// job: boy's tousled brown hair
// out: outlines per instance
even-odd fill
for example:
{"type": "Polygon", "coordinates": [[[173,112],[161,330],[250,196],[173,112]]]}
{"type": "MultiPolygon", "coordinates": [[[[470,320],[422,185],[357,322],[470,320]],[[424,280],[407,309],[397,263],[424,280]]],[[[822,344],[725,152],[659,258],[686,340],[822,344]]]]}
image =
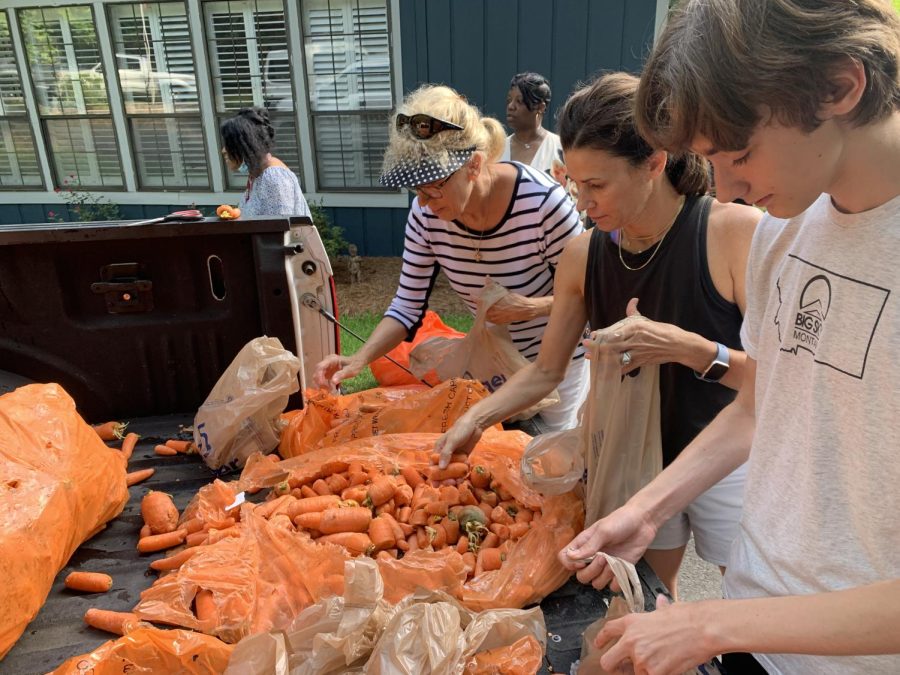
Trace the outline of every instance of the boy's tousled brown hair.
{"type": "Polygon", "coordinates": [[[670,17],[642,73],[636,99],[636,121],[641,134],[654,145],[672,150],[686,149],[699,133],[711,141],[717,150],[732,151],[743,149],[767,110],[778,123],[811,131],[820,126],[819,108],[833,96],[830,73],[851,59],[863,64],[867,86],[850,122],[859,126],[885,118],[900,107],[900,83],[898,79],[898,56],[900,52],[900,18],[889,0],[684,0],[670,17]]]}
{"type": "MultiPolygon", "coordinates": [[[[564,152],[576,149],[586,148],[603,151],[625,159],[636,167],[648,160],[655,150],[638,132],[635,126],[634,105],[638,81],[636,77],[627,73],[618,72],[604,75],[577,90],[566,102],[557,117],[558,131],[564,152]]],[[[668,156],[665,171],[670,182],[679,194],[692,195],[707,193],[709,187],[709,172],[707,162],[699,155],[687,151],[668,156]]]]}

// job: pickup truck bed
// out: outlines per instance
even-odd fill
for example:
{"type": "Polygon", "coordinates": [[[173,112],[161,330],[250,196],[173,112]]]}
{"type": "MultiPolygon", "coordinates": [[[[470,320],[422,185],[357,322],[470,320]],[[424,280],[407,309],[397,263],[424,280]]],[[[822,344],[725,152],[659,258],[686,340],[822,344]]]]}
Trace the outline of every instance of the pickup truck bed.
{"type": "MultiPolygon", "coordinates": [[[[140,555],[135,547],[141,523],[140,499],[150,488],[171,494],[179,510],[183,509],[200,488],[213,479],[212,473],[197,456],[159,457],[153,453],[153,445],[177,436],[180,428],[192,424],[192,416],[178,414],[135,419],[127,427],[142,436],[129,465],[130,471],[152,467],[157,470],[150,479],[130,489],[131,497],[123,512],[102,531],[80,547],[57,577],[44,606],[0,665],[0,674],[29,675],[52,671],[69,657],[90,651],[113,636],[86,626],[81,619],[90,606],[129,612],[137,602],[141,591],[149,586],[157,574],[148,568],[149,562],[162,554],[140,555]],[[62,582],[69,572],[80,570],[104,572],[114,577],[113,589],[106,594],[83,594],[66,590],[62,582]]],[[[544,673],[568,673],[572,662],[579,658],[583,630],[604,613],[610,596],[608,591],[600,592],[571,580],[541,602],[549,632],[544,673]]],[[[642,560],[638,567],[648,602],[665,589],[647,565],[642,560]]]]}

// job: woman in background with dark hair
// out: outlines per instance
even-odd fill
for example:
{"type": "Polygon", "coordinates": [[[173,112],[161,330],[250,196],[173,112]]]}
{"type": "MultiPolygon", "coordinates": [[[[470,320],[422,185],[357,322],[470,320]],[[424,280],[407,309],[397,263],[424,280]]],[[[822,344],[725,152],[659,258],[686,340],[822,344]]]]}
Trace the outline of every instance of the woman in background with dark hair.
{"type": "Polygon", "coordinates": [[[507,96],[506,117],[507,124],[514,132],[507,137],[503,154],[500,161],[517,161],[531,166],[545,173],[551,173],[552,164],[561,151],[559,136],[542,127],[542,122],[551,98],[551,91],[549,83],[542,75],[532,72],[524,72],[516,75],[512,78],[507,96]]]}
{"type": "MultiPolygon", "coordinates": [[[[616,354],[625,374],[648,364],[660,364],[660,421],[664,465],[669,464],[705,425],[734,398],[746,362],[739,336],[744,306],[744,278],[750,242],[761,213],[753,207],[718,203],[708,196],[709,178],[706,161],[691,153],[676,158],[654,149],[635,131],[633,109],[638,78],[624,73],[612,73],[573,93],[559,114],[559,129],[569,176],[578,186],[578,211],[585,210],[596,226],[568,243],[556,269],[553,310],[536,360],[515,374],[504,387],[471,408],[436,444],[443,464],[453,452],[471,450],[485,428],[528,407],[554,389],[579,342],[586,320],[596,332],[639,310],[649,320],[631,323],[603,343],[601,349],[616,354]]],[[[644,557],[675,596],[678,571],[691,531],[700,557],[723,568],[742,512],[743,466],[719,482],[661,527],[644,557]]]]}
{"type": "Polygon", "coordinates": [[[223,141],[222,154],[228,168],[234,172],[248,175],[247,187],[238,204],[243,216],[310,216],[310,212],[296,176],[281,160],[271,154],[274,143],[275,132],[265,108],[242,108],[235,116],[224,121],[221,126],[221,134],[223,141]]]}

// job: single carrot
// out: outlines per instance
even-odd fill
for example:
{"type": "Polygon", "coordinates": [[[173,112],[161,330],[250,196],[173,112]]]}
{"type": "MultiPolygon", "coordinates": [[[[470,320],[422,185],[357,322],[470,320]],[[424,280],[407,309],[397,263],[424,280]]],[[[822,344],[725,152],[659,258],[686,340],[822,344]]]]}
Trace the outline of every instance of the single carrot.
{"type": "Polygon", "coordinates": [[[67,588],[80,591],[96,593],[109,591],[112,587],[113,581],[112,577],[104,573],[84,572],[71,572],[66,578],[64,583],[67,588]]]}
{"type": "Polygon", "coordinates": [[[242,533],[241,529],[237,526],[233,526],[222,529],[209,529],[208,536],[207,544],[214,544],[223,539],[231,537],[239,537],[242,533]]]}
{"type": "Polygon", "coordinates": [[[513,523],[514,519],[509,513],[507,509],[499,505],[492,510],[490,516],[492,522],[507,525],[513,523]]]}
{"type": "Polygon", "coordinates": [[[396,511],[396,504],[393,498],[378,507],[375,507],[375,515],[388,514],[393,515],[396,511]]]}
{"type": "Polygon", "coordinates": [[[365,469],[363,465],[360,461],[355,460],[350,462],[347,466],[347,470],[348,474],[364,473],[365,469]]]}
{"type": "Polygon", "coordinates": [[[416,530],[417,548],[431,550],[431,537],[427,527],[418,527],[416,530]]]}
{"type": "Polygon", "coordinates": [[[351,486],[342,491],[341,496],[341,500],[351,500],[361,504],[367,497],[367,491],[365,487],[360,485],[356,486],[351,486]]]}
{"type": "Polygon", "coordinates": [[[348,549],[352,554],[368,554],[374,552],[374,546],[368,534],[364,532],[338,532],[320,537],[317,541],[341,545],[348,549]]]}
{"type": "Polygon", "coordinates": [[[479,551],[479,556],[484,572],[500,569],[504,556],[498,548],[486,548],[482,547],[479,551]]]}
{"type": "Polygon", "coordinates": [[[408,523],[412,512],[411,506],[404,506],[398,510],[397,517],[397,521],[404,523],[408,523]]]}
{"type": "Polygon", "coordinates": [[[456,551],[462,555],[466,553],[469,549],[469,539],[467,535],[460,535],[457,541],[456,547],[456,551]]]}
{"type": "Polygon", "coordinates": [[[430,515],[447,516],[449,507],[447,501],[437,501],[426,504],[424,508],[425,512],[430,515]]]}
{"type": "Polygon", "coordinates": [[[409,524],[413,526],[421,526],[425,525],[428,521],[428,513],[422,508],[411,512],[409,519],[409,524]]]}
{"type": "Polygon", "coordinates": [[[499,502],[499,496],[491,490],[487,489],[480,489],[476,488],[475,493],[481,503],[482,502],[489,504],[492,508],[498,506],[499,502]]]}
{"type": "Polygon", "coordinates": [[[401,469],[401,473],[409,486],[414,488],[423,483],[424,479],[417,469],[411,466],[406,466],[401,469]]]}
{"type": "Polygon", "coordinates": [[[501,542],[506,540],[510,538],[510,528],[508,525],[496,522],[495,522],[490,525],[490,531],[498,536],[501,542]]]}
{"type": "Polygon", "coordinates": [[[129,487],[141,482],[151,477],[155,473],[155,469],[151,468],[131,472],[126,474],[126,485],[129,487]]]}
{"type": "Polygon", "coordinates": [[[126,612],[120,612],[95,608],[90,608],[85,612],[84,619],[85,623],[94,628],[119,635],[124,635],[130,624],[135,625],[140,621],[134,613],[126,612]]]}
{"type": "Polygon", "coordinates": [[[368,534],[373,544],[377,550],[382,550],[392,548],[395,544],[397,540],[392,524],[382,515],[371,520],[368,529],[368,534]]]}
{"type": "Polygon", "coordinates": [[[142,538],[149,536],[153,533],[152,532],[149,526],[149,525],[146,524],[142,526],[142,527],[139,534],[139,539],[142,538]]]}
{"type": "Polygon", "coordinates": [[[302,485],[300,488],[301,494],[303,498],[311,498],[319,496],[309,485],[302,485]]]}
{"type": "Polygon", "coordinates": [[[406,552],[410,550],[408,541],[405,539],[399,539],[396,543],[397,548],[401,551],[406,552]]]}
{"type": "Polygon", "coordinates": [[[370,505],[376,507],[389,501],[393,496],[396,488],[392,480],[388,477],[383,475],[376,478],[368,488],[367,495],[370,505]]]}
{"type": "Polygon", "coordinates": [[[520,508],[516,514],[515,519],[516,523],[530,523],[534,518],[534,512],[530,509],[524,508],[520,508]]]}
{"type": "Polygon", "coordinates": [[[296,525],[307,529],[320,530],[322,519],[322,512],[314,511],[315,512],[310,512],[298,514],[293,520],[296,525]]]}
{"type": "Polygon", "coordinates": [[[465,477],[469,472],[469,468],[468,464],[462,462],[450,463],[444,470],[436,466],[429,467],[428,479],[434,481],[442,481],[448,479],[460,479],[465,477]]]}
{"type": "Polygon", "coordinates": [[[362,485],[366,484],[369,480],[369,474],[363,471],[353,473],[352,472],[348,474],[348,481],[350,486],[355,486],[362,485]]]}
{"type": "Polygon", "coordinates": [[[179,454],[177,450],[164,445],[156,445],[154,448],[154,453],[160,456],[175,456],[179,454]]]}
{"type": "Polygon", "coordinates": [[[190,534],[198,532],[204,529],[205,521],[197,517],[195,517],[182,522],[180,529],[184,529],[190,534]]]}
{"type": "Polygon", "coordinates": [[[339,474],[346,471],[350,468],[351,464],[342,460],[328,460],[322,464],[320,470],[322,476],[330,476],[334,474],[339,474]]]}
{"type": "Polygon", "coordinates": [[[474,553],[468,551],[464,553],[463,552],[462,557],[463,561],[466,566],[468,574],[471,575],[474,573],[476,562],[476,558],[474,553]]]}
{"type": "Polygon", "coordinates": [[[455,542],[458,538],[460,533],[460,525],[458,519],[452,516],[449,516],[440,522],[447,533],[447,539],[449,543],[455,542]]]}
{"type": "Polygon", "coordinates": [[[178,552],[173,555],[155,560],[150,563],[150,567],[157,571],[167,571],[177,569],[201,549],[195,548],[186,548],[178,552]]]}
{"type": "Polygon", "coordinates": [[[179,520],[179,513],[171,497],[166,493],[151,490],[143,498],[141,502],[141,513],[144,520],[151,530],[151,534],[157,535],[175,531],[179,520]]]}
{"type": "Polygon", "coordinates": [[[121,450],[126,459],[129,459],[132,455],[136,445],[140,437],[135,433],[128,433],[123,440],[121,450]]]}
{"type": "Polygon", "coordinates": [[[165,442],[165,446],[176,451],[178,453],[189,453],[193,445],[193,440],[188,440],[170,439],[165,442]]]}
{"type": "Polygon", "coordinates": [[[513,540],[517,540],[526,534],[530,528],[530,522],[517,522],[508,526],[509,534],[509,538],[513,540]]]}
{"type": "Polygon", "coordinates": [[[435,550],[442,548],[448,544],[446,531],[443,527],[441,523],[435,523],[425,530],[429,532],[429,536],[432,545],[435,550]]]}
{"type": "Polygon", "coordinates": [[[366,507],[348,507],[346,508],[330,508],[322,512],[322,517],[319,529],[323,534],[330,534],[344,532],[366,532],[372,519],[372,512],[366,507]]]}
{"type": "Polygon", "coordinates": [[[111,441],[120,440],[123,438],[127,423],[124,424],[116,421],[111,421],[96,425],[92,425],[93,429],[103,441],[111,441]]]}
{"type": "Polygon", "coordinates": [[[210,633],[214,630],[218,623],[218,610],[215,603],[212,591],[205,589],[201,589],[196,594],[194,600],[197,618],[202,632],[210,633]]]}
{"type": "Polygon", "coordinates": [[[408,485],[404,484],[402,485],[398,485],[394,495],[394,500],[397,506],[400,507],[406,506],[411,504],[413,496],[413,489],[408,485]]]}
{"type": "Polygon", "coordinates": [[[207,541],[209,534],[207,530],[202,530],[197,532],[187,535],[185,539],[185,545],[190,548],[204,544],[207,541]]]}
{"type": "Polygon", "coordinates": [[[153,552],[173,547],[184,542],[187,535],[187,530],[181,529],[177,531],[154,535],[140,539],[137,546],[138,552],[145,553],[153,552]]]}
{"type": "Polygon", "coordinates": [[[285,513],[279,513],[270,518],[269,522],[272,526],[289,531],[294,531],[294,525],[290,517],[285,513]]]}
{"type": "Polygon", "coordinates": [[[412,533],[407,538],[408,551],[413,551],[418,550],[418,533],[412,533]]]}
{"type": "Polygon", "coordinates": [[[300,499],[292,503],[288,509],[287,514],[292,520],[301,514],[324,511],[327,508],[337,507],[342,499],[337,494],[333,495],[318,495],[314,497],[300,499]]]}
{"type": "Polygon", "coordinates": [[[452,506],[460,503],[460,490],[455,486],[446,486],[439,489],[441,500],[447,502],[448,506],[452,506]]]}
{"type": "Polygon", "coordinates": [[[487,548],[494,548],[500,545],[500,540],[497,534],[490,532],[484,537],[480,547],[487,548]]]}
{"type": "Polygon", "coordinates": [[[476,506],[485,514],[486,524],[490,523],[491,514],[494,507],[487,503],[481,502],[476,506]]]}
{"type": "Polygon", "coordinates": [[[491,479],[491,471],[485,467],[477,464],[471,471],[469,477],[473,486],[477,488],[486,488],[490,485],[491,479]]]}
{"type": "Polygon", "coordinates": [[[338,495],[349,486],[349,481],[338,472],[327,477],[325,481],[330,490],[331,494],[338,495]]]}
{"type": "Polygon", "coordinates": [[[478,500],[472,491],[471,487],[467,485],[463,485],[458,488],[460,504],[467,505],[477,505],[478,500]]]}
{"type": "Polygon", "coordinates": [[[255,508],[254,512],[258,515],[266,519],[268,519],[276,510],[279,507],[288,500],[293,499],[288,495],[283,495],[274,499],[260,503],[255,508]]]}
{"type": "Polygon", "coordinates": [[[312,487],[313,491],[320,495],[328,495],[332,494],[331,488],[329,486],[323,479],[318,479],[313,483],[312,487]]]}

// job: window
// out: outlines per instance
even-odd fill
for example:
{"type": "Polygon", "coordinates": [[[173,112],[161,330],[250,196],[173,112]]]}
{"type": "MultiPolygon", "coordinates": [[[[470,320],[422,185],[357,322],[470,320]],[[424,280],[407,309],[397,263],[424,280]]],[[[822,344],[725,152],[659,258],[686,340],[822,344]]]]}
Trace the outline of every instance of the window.
{"type": "Polygon", "coordinates": [[[393,106],[388,12],[385,0],[303,0],[303,26],[310,110],[312,111],[319,185],[321,189],[362,189],[381,188],[378,182],[383,154],[387,145],[389,114],[393,106]]]}
{"type": "Polygon", "coordinates": [[[32,74],[39,111],[51,154],[55,181],[58,186],[66,182],[89,188],[120,187],[123,183],[118,147],[111,117],[97,36],[91,8],[87,6],[68,6],[20,10],[19,16],[28,65],[32,74]]]}
{"type": "Polygon", "coordinates": [[[189,188],[206,188],[210,185],[186,8],[183,2],[113,4],[109,9],[113,48],[117,65],[117,75],[132,143],[140,187],[154,189],[189,188]]]}
{"type": "Polygon", "coordinates": [[[6,14],[0,11],[0,188],[8,188],[28,186],[42,186],[43,183],[24,101],[21,78],[17,66],[6,14]]]}
{"type": "MultiPolygon", "coordinates": [[[[290,56],[287,42],[284,7],[281,0],[217,0],[203,4],[218,126],[240,108],[252,106],[266,106],[275,131],[275,154],[288,166],[300,176],[300,158],[294,109],[294,94],[290,78],[290,56]]],[[[245,177],[230,173],[224,168],[231,188],[242,188],[246,181],[245,177]]]]}

